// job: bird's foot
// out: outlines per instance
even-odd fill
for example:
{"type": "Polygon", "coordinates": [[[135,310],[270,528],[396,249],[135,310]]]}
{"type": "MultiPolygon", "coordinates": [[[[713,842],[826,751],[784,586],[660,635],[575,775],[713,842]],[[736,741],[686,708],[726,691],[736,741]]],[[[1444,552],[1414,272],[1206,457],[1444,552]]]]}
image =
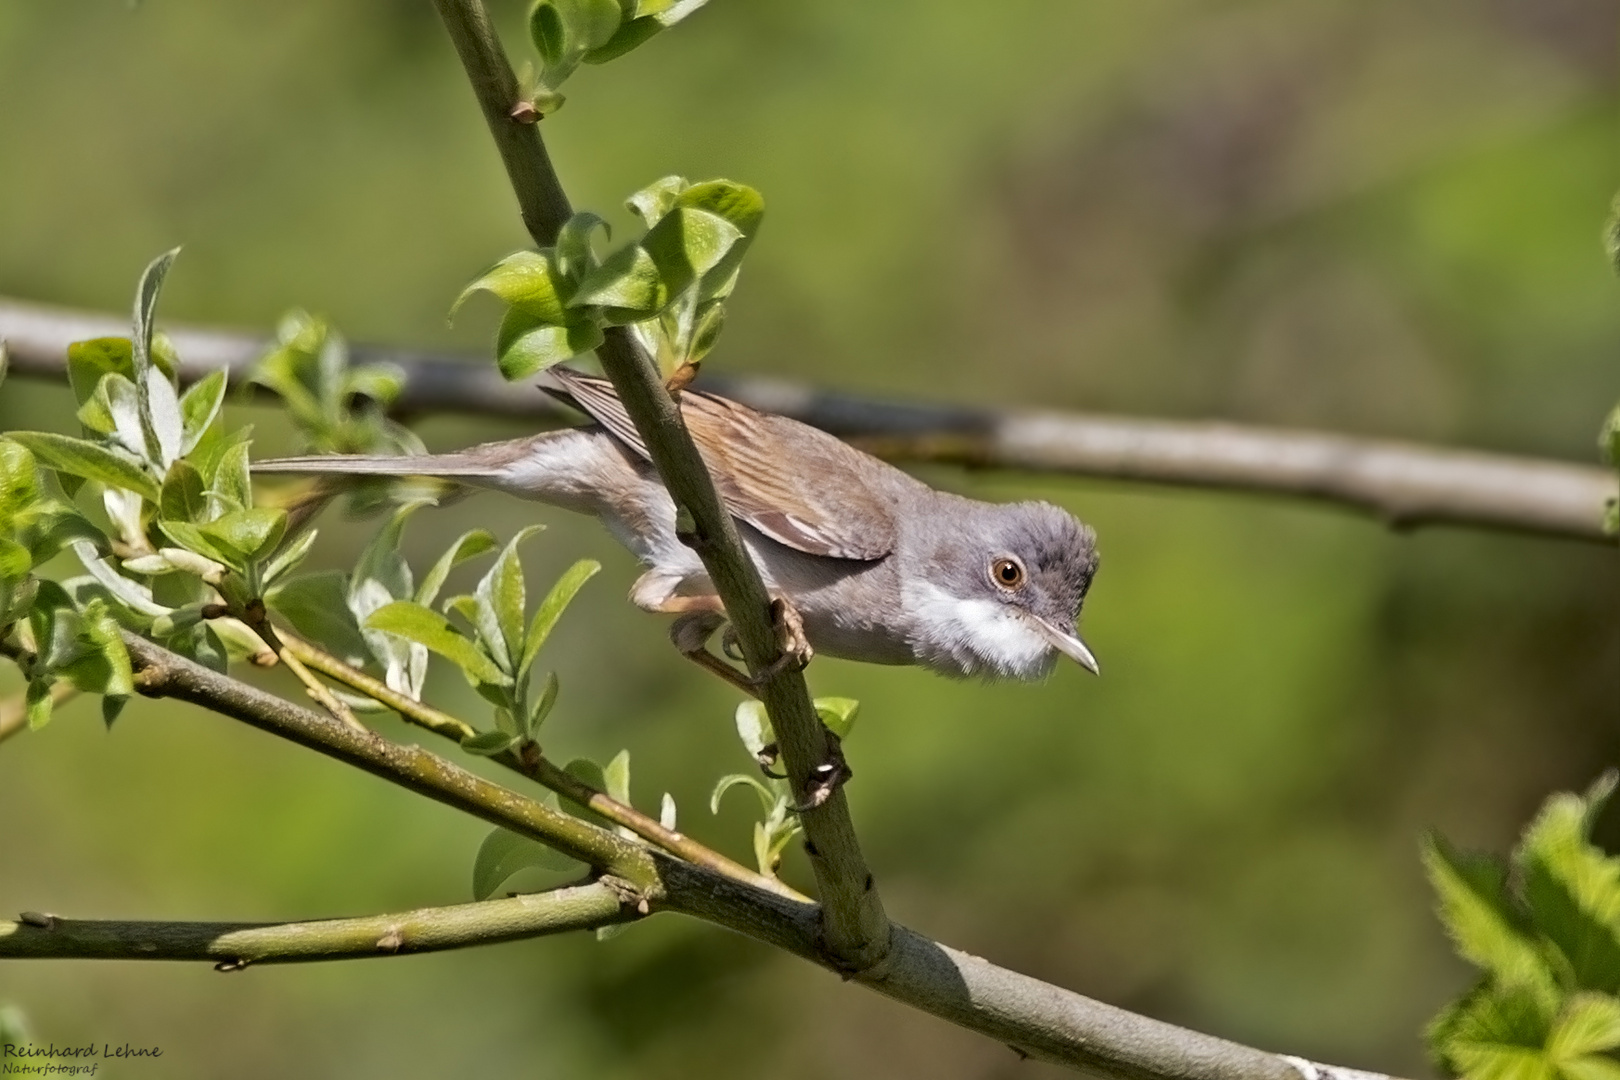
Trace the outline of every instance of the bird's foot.
{"type": "Polygon", "coordinates": [[[829,729],[826,733],[827,743],[827,755],[825,760],[813,768],[806,786],[804,802],[792,808],[797,814],[820,807],[842,786],[852,778],[853,772],[841,750],[841,739],[829,729]]]}

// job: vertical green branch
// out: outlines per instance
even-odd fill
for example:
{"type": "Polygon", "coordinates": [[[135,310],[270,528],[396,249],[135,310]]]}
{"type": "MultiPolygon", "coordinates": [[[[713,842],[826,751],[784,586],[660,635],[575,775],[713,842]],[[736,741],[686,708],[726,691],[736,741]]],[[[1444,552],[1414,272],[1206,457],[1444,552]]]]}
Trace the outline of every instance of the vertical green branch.
{"type": "MultiPolygon", "coordinates": [[[[625,327],[609,327],[597,353],[674,500],[693,519],[694,546],[725,605],[750,672],[769,672],[782,655],[763,582],[748,556],[654,362],[625,327]]],[[[553,246],[572,211],[533,122],[531,110],[520,109],[518,83],[481,0],[434,0],[474,89],[512,183],[524,222],[539,248],[553,246]]],[[[861,852],[843,792],[837,790],[825,803],[804,813],[806,844],[822,900],[825,948],[847,970],[866,970],[881,961],[889,949],[890,925],[861,852]]],[[[781,670],[761,684],[760,693],[779,738],[783,760],[796,793],[804,799],[810,788],[813,768],[829,759],[833,749],[799,671],[781,670]]]]}

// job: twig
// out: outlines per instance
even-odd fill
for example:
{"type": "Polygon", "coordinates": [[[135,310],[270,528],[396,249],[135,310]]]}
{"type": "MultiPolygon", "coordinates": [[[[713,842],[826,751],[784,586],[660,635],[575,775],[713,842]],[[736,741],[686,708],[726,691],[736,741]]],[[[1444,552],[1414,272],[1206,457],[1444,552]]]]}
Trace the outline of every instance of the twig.
{"type": "Polygon", "coordinates": [[[133,959],[214,961],[224,971],[256,964],[382,957],[445,950],[593,928],[640,918],[640,913],[618,892],[602,882],[585,885],[476,903],[373,916],[286,923],[234,923],[70,920],[30,912],[14,922],[0,920],[0,954],[9,959],[133,959]]]}
{"type": "MultiPolygon", "coordinates": [[[[0,703],[0,743],[26,728],[27,724],[27,709],[25,695],[20,693],[13,698],[0,703]]],[[[50,691],[53,709],[59,707],[76,696],[80,692],[69,683],[60,680],[52,684],[50,691]]]]}
{"type": "MultiPolygon", "coordinates": [[[[557,766],[539,752],[538,746],[531,741],[520,751],[510,750],[494,755],[491,759],[590,809],[670,853],[751,886],[805,902],[810,900],[778,879],[762,875],[687,836],[669,828],[627,804],[621,803],[557,766]]],[[[384,683],[286,631],[277,631],[285,648],[308,666],[390,708],[407,721],[459,743],[479,733],[472,725],[390,688],[384,683]]]]}
{"type": "MultiPolygon", "coordinates": [[[[769,599],[756,567],[743,549],[733,520],[720,503],[710,476],[655,365],[623,326],[609,329],[597,353],[676,505],[689,511],[695,524],[693,545],[724,604],[751,674],[777,671],[760,685],[760,693],[776,733],[793,790],[801,805],[807,801],[815,767],[831,758],[829,735],[813,708],[802,673],[775,665],[782,654],[770,613],[769,599]]],[[[572,212],[535,125],[517,124],[510,117],[518,83],[480,0],[434,0],[472,85],[513,185],[525,223],[538,246],[551,245],[572,212]]],[[[824,934],[830,950],[850,973],[880,965],[889,948],[889,923],[857,840],[844,795],[841,790],[801,816],[822,905],[824,934]]]]}
{"type": "MultiPolygon", "coordinates": [[[[882,457],[901,462],[933,462],[1313,499],[1357,510],[1404,529],[1439,524],[1528,532],[1612,544],[1602,529],[1602,504],[1620,488],[1613,473],[1597,466],[1401,442],[1215,422],[1173,421],[1020,409],[997,409],[871,400],[785,382],[704,372],[702,386],[760,409],[793,417],[852,440],[882,457]]],[[[354,345],[356,362],[392,364],[406,380],[395,409],[404,414],[448,411],[513,417],[550,424],[568,422],[573,416],[545,395],[515,392],[483,357],[446,355],[377,345],[354,345]]],[[[65,380],[65,349],[72,340],[129,333],[124,319],[0,298],[0,336],[9,346],[14,376],[65,380]]],[[[217,368],[230,368],[235,382],[272,344],[261,335],[183,326],[165,326],[180,354],[180,378],[191,383],[217,368]]]]}
{"type": "Polygon", "coordinates": [[[261,599],[253,599],[241,615],[242,620],[304,685],[309,696],[324,708],[333,717],[356,731],[365,732],[369,730],[355,717],[351,709],[314,676],[295,653],[290,650],[269,621],[266,609],[261,599]]]}
{"type": "Polygon", "coordinates": [[[364,728],[354,729],[184,658],[127,631],[123,637],[136,673],[136,688],[143,694],[191,702],[280,736],[400,784],[423,795],[539,841],[581,861],[655,892],[659,886],[657,869],[647,848],[483,779],[419,747],[395,744],[364,728]]]}
{"type": "MultiPolygon", "coordinates": [[[[0,958],[194,959],[228,963],[388,955],[398,929],[399,951],[459,946],[589,926],[661,910],[702,919],[848,975],[839,956],[828,949],[819,909],[676,860],[487,782],[418,748],[392,744],[198,665],[137,636],[124,635],[142,692],[190,702],[304,745],[458,809],[545,842],[612,874],[593,887],[528,898],[418,912],[407,933],[398,915],[275,926],[253,924],[81,922],[31,912],[0,926],[0,958]]],[[[886,996],[1006,1043],[1032,1056],[1107,1076],[1151,1080],[1379,1080],[1379,1076],[1286,1058],[1143,1017],[996,966],[895,925],[885,965],[849,976],[886,996]]]]}

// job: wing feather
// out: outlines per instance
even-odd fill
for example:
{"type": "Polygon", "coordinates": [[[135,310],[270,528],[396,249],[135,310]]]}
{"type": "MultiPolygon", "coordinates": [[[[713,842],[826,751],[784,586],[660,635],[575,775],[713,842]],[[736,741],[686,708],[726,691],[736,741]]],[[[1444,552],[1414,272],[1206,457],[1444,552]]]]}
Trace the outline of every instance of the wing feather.
{"type": "MultiPolygon", "coordinates": [[[[807,554],[873,562],[892,553],[896,540],[892,499],[885,497],[895,478],[911,479],[820,430],[783,417],[763,414],[719,396],[688,389],[681,393],[682,414],[689,431],[713,477],[722,500],[733,515],[776,541],[807,554]]],[[[557,367],[546,373],[555,386],[545,390],[582,410],[638,456],[650,461],[648,452],[610,382],[557,367]]]]}

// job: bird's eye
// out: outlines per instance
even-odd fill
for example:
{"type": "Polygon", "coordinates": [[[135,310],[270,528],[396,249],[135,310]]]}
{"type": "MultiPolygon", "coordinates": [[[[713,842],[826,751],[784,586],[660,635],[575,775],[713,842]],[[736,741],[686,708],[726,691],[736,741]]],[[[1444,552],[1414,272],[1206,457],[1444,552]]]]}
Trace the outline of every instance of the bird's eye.
{"type": "Polygon", "coordinates": [[[1004,557],[995,560],[990,567],[991,577],[995,584],[1005,589],[1016,590],[1023,585],[1025,578],[1025,571],[1021,564],[1013,559],[1004,557]]]}

